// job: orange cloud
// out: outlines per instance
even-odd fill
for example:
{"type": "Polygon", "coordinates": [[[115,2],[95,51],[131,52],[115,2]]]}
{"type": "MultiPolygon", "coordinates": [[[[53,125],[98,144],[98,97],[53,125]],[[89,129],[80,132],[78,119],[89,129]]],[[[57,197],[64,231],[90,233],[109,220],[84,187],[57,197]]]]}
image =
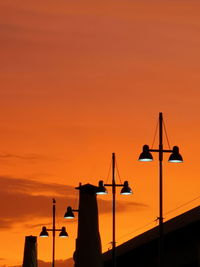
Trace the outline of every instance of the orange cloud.
{"type": "MultiPolygon", "coordinates": [[[[49,211],[50,201],[54,196],[59,204],[59,210],[64,213],[68,205],[74,205],[75,199],[75,189],[71,186],[60,184],[52,183],[48,183],[48,184],[32,180],[15,178],[9,177],[0,177],[1,188],[0,189],[0,201],[5,204],[0,206],[0,211],[1,215],[0,224],[0,228],[7,228],[14,227],[15,224],[20,222],[31,228],[40,226],[40,224],[34,225],[30,225],[30,217],[38,218],[41,218],[41,224],[44,218],[49,218],[49,211]]],[[[117,211],[125,211],[133,206],[140,209],[146,208],[145,204],[134,202],[119,202],[117,207],[117,211]]],[[[98,203],[100,208],[99,208],[101,213],[105,213],[110,212],[111,206],[110,201],[99,199],[98,203]]]]}

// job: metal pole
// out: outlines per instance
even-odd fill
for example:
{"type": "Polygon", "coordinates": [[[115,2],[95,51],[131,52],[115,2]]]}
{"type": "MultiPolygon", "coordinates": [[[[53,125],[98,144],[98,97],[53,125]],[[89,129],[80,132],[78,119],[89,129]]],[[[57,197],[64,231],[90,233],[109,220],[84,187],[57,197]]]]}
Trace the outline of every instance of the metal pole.
{"type": "Polygon", "coordinates": [[[163,118],[162,113],[159,113],[159,267],[162,267],[163,265],[163,173],[162,169],[163,153],[163,118]]]}
{"type": "Polygon", "coordinates": [[[52,230],[53,234],[53,245],[52,250],[53,248],[52,255],[52,267],[56,266],[55,265],[55,229],[56,231],[55,226],[55,216],[56,210],[56,206],[55,202],[56,203],[55,199],[53,199],[53,226],[52,230]]]}
{"type": "Polygon", "coordinates": [[[115,175],[115,153],[112,153],[112,208],[113,224],[113,233],[112,250],[112,263],[113,267],[116,267],[116,248],[115,231],[115,202],[116,192],[115,175]]]}

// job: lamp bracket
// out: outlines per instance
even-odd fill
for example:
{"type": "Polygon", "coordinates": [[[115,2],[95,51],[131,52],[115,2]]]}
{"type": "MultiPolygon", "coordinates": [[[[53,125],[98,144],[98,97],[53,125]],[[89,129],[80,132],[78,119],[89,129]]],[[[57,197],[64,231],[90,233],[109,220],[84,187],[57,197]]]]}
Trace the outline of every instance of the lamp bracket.
{"type": "Polygon", "coordinates": [[[62,229],[45,229],[48,231],[62,231],[62,229]]]}
{"type": "Polygon", "coordinates": [[[173,151],[174,150],[170,150],[162,149],[163,150],[157,149],[149,149],[150,152],[163,152],[172,153],[173,151]]]}
{"type": "Polygon", "coordinates": [[[104,184],[104,186],[108,186],[112,187],[113,185],[117,187],[123,187],[125,185],[123,184],[104,184]]]}
{"type": "Polygon", "coordinates": [[[79,209],[72,209],[73,212],[79,212],[79,209]]]}

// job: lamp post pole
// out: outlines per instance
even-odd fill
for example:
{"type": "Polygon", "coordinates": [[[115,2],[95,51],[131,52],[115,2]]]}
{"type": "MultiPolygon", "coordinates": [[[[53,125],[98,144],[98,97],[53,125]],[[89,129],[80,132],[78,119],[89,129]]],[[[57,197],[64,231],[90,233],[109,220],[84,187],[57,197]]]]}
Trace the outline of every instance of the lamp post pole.
{"type": "Polygon", "coordinates": [[[107,194],[106,186],[112,187],[112,267],[116,267],[116,235],[115,237],[116,229],[116,217],[115,219],[116,211],[116,187],[122,187],[121,191],[121,195],[128,195],[132,194],[132,191],[130,187],[129,186],[128,181],[124,181],[124,184],[116,184],[115,177],[115,165],[116,167],[115,153],[112,153],[112,183],[110,184],[104,184],[102,180],[99,181],[99,185],[96,194],[102,195],[107,194]]]}
{"type": "Polygon", "coordinates": [[[179,148],[175,145],[172,150],[170,149],[167,150],[163,148],[163,114],[159,112],[159,145],[158,149],[149,149],[149,145],[144,145],[143,147],[143,151],[140,155],[139,157],[139,161],[150,161],[154,160],[150,152],[155,152],[159,153],[159,218],[158,216],[159,222],[159,258],[158,263],[159,261],[159,267],[162,267],[164,262],[164,237],[163,216],[163,162],[163,153],[172,153],[169,158],[169,162],[173,162],[178,163],[183,162],[182,156],[181,156],[179,152],[179,148]]]}
{"type": "Polygon", "coordinates": [[[162,267],[163,263],[163,168],[162,164],[163,160],[163,118],[162,113],[159,113],[159,266],[162,267]]]}
{"type": "Polygon", "coordinates": [[[52,241],[53,239],[52,243],[53,241],[52,247],[53,251],[52,252],[52,267],[56,266],[55,265],[55,220],[56,206],[55,207],[56,203],[55,199],[53,199],[53,211],[52,209],[53,213],[53,224],[52,233],[53,237],[52,241]]]}
{"type": "Polygon", "coordinates": [[[113,267],[116,267],[116,244],[115,229],[116,225],[115,216],[115,207],[116,195],[116,191],[115,174],[115,153],[112,153],[112,208],[113,224],[113,233],[112,250],[112,257],[113,267]]]}
{"type": "Polygon", "coordinates": [[[60,229],[57,229],[55,225],[56,208],[56,202],[54,198],[53,200],[52,211],[53,223],[53,227],[50,229],[46,228],[46,226],[44,226],[43,225],[42,230],[40,234],[40,237],[47,237],[49,236],[48,231],[51,231],[52,233],[52,238],[53,236],[52,241],[52,267],[55,267],[55,235],[56,231],[60,231],[60,232],[59,236],[62,237],[68,237],[68,235],[66,231],[66,228],[64,226],[60,229]]]}

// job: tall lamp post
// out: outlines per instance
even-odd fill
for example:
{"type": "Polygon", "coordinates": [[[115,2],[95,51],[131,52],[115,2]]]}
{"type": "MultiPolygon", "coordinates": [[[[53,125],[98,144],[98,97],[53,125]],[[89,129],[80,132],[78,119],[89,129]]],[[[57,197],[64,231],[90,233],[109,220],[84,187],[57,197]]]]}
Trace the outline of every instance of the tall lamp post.
{"type": "Polygon", "coordinates": [[[56,229],[55,223],[56,209],[56,202],[54,198],[53,200],[52,213],[53,221],[53,225],[52,229],[48,229],[44,226],[43,225],[42,230],[40,234],[40,237],[47,237],[49,236],[48,231],[52,231],[52,237],[53,235],[52,244],[52,267],[55,267],[55,233],[56,231],[60,231],[59,237],[64,237],[62,238],[68,237],[68,235],[66,231],[66,229],[67,228],[63,227],[60,229],[56,229]]]}
{"type": "Polygon", "coordinates": [[[110,184],[104,184],[102,180],[100,181],[99,182],[99,186],[97,192],[98,196],[99,195],[107,194],[107,190],[106,190],[105,186],[112,187],[112,266],[115,267],[116,267],[116,238],[115,234],[116,230],[116,208],[116,187],[122,187],[121,192],[122,195],[128,195],[132,194],[132,191],[130,187],[129,186],[128,181],[125,181],[124,184],[116,184],[115,177],[115,153],[112,153],[112,183],[110,184]]]}
{"type": "Polygon", "coordinates": [[[175,145],[172,150],[163,149],[163,114],[159,112],[159,145],[158,149],[150,149],[148,145],[144,145],[143,147],[143,151],[140,155],[139,157],[139,161],[142,161],[149,162],[153,160],[153,155],[149,152],[155,152],[159,153],[159,218],[158,216],[159,222],[159,267],[163,267],[163,238],[164,234],[163,227],[163,169],[162,165],[163,159],[163,153],[171,153],[171,154],[168,161],[171,162],[178,163],[183,162],[182,156],[179,153],[179,148],[175,145]]]}

